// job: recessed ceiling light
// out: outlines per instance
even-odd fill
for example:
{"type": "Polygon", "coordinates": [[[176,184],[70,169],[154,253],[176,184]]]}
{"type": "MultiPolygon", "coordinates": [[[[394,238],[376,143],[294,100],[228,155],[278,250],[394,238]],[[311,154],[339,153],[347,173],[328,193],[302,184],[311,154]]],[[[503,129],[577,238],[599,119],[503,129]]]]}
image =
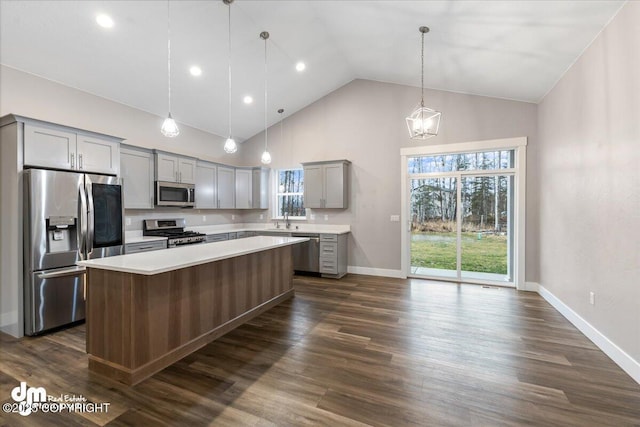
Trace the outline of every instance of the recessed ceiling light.
{"type": "Polygon", "coordinates": [[[101,27],[106,28],[111,28],[115,25],[113,19],[109,16],[105,14],[100,14],[96,16],[96,21],[101,27]]]}
{"type": "Polygon", "coordinates": [[[202,71],[200,67],[194,65],[194,66],[191,67],[189,71],[192,76],[200,76],[202,73],[202,71]]]}
{"type": "Polygon", "coordinates": [[[306,68],[306,64],[303,62],[301,61],[297,63],[295,67],[298,72],[301,72],[305,70],[306,68]]]}
{"type": "Polygon", "coordinates": [[[243,98],[243,102],[246,104],[252,104],[253,102],[253,98],[251,96],[247,95],[243,98]]]}

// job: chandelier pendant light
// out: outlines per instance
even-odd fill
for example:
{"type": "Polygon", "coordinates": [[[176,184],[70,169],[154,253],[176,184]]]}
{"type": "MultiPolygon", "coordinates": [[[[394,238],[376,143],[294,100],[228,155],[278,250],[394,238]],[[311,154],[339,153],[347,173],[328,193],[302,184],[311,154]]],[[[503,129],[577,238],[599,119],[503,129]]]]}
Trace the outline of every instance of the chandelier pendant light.
{"type": "Polygon", "coordinates": [[[261,157],[261,162],[264,164],[270,164],[272,159],[270,154],[268,150],[268,139],[267,116],[267,109],[268,105],[267,98],[267,41],[269,37],[269,33],[265,31],[260,33],[260,37],[264,40],[265,44],[264,51],[264,80],[265,78],[264,87],[264,104],[265,102],[264,111],[264,123],[265,127],[264,136],[264,151],[261,157]]]}
{"type": "Polygon", "coordinates": [[[228,135],[229,135],[224,145],[224,152],[231,154],[237,152],[237,144],[232,135],[231,121],[232,107],[232,81],[231,58],[231,3],[235,0],[223,0],[223,3],[228,6],[228,135]]]}
{"type": "Polygon", "coordinates": [[[168,79],[168,117],[164,121],[161,130],[162,134],[167,137],[175,137],[179,135],[179,130],[177,125],[171,114],[171,52],[170,29],[170,4],[169,0],[167,0],[167,36],[168,42],[167,47],[167,51],[168,79]]]}
{"type": "Polygon", "coordinates": [[[425,26],[421,26],[419,30],[421,34],[422,41],[421,60],[421,102],[406,119],[406,121],[411,139],[426,139],[437,135],[438,133],[441,116],[441,112],[425,107],[424,100],[424,35],[429,32],[429,28],[425,26]]]}

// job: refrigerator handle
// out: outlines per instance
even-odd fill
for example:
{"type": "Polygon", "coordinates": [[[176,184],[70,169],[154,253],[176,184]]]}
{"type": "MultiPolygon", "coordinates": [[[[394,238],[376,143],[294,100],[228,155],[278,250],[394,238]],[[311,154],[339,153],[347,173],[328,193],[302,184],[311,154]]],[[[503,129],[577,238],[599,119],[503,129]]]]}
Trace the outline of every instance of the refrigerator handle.
{"type": "Polygon", "coordinates": [[[73,267],[57,270],[50,272],[42,272],[37,275],[39,279],[50,279],[69,276],[77,276],[84,275],[86,271],[84,267],[75,266],[77,267],[73,267]]]}
{"type": "Polygon", "coordinates": [[[85,259],[86,250],[87,234],[87,201],[85,189],[82,187],[79,188],[80,200],[80,212],[78,216],[79,222],[80,232],[78,236],[79,242],[79,250],[81,259],[85,259]]]}
{"type": "Polygon", "coordinates": [[[86,241],[87,247],[87,259],[89,258],[89,254],[93,251],[94,225],[94,205],[91,181],[87,175],[86,180],[87,180],[86,187],[86,192],[88,204],[87,215],[87,237],[86,241]]]}

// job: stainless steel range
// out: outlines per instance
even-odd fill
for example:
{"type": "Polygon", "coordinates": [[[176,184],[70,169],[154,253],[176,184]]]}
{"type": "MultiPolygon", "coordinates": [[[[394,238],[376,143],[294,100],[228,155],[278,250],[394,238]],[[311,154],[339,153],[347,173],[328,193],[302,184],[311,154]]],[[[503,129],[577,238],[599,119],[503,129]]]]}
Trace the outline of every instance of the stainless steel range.
{"type": "Polygon", "coordinates": [[[147,219],[143,221],[143,236],[153,236],[168,237],[167,246],[171,248],[184,245],[202,243],[207,239],[205,234],[192,231],[185,231],[186,221],[182,218],[177,219],[147,219]]]}

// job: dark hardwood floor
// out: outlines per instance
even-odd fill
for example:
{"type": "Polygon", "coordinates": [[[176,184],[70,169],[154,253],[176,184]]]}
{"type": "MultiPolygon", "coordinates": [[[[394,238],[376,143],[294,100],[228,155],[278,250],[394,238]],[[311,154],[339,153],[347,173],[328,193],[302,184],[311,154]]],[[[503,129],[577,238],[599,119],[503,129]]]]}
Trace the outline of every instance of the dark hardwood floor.
{"type": "Polygon", "coordinates": [[[537,294],[498,288],[350,275],[341,280],[295,277],[296,297],[274,308],[136,386],[131,388],[87,373],[84,325],[41,337],[17,340],[0,333],[0,400],[11,403],[10,391],[21,381],[46,389],[48,395],[82,395],[92,403],[111,403],[107,413],[34,413],[26,417],[0,412],[0,425],[76,425],[151,426],[162,425],[297,426],[301,425],[450,426],[640,426],[640,387],[537,294]]]}

